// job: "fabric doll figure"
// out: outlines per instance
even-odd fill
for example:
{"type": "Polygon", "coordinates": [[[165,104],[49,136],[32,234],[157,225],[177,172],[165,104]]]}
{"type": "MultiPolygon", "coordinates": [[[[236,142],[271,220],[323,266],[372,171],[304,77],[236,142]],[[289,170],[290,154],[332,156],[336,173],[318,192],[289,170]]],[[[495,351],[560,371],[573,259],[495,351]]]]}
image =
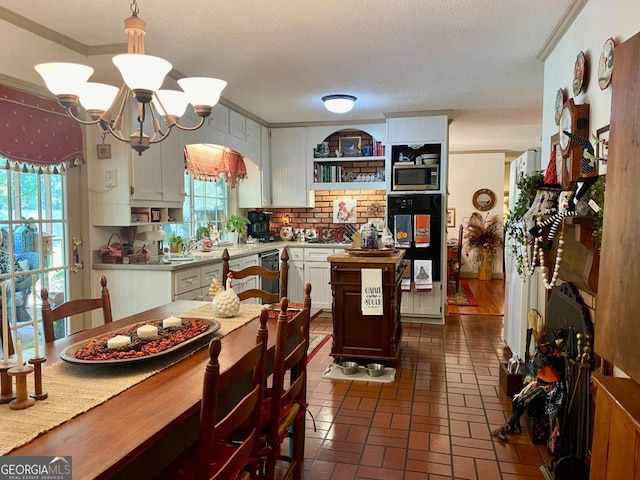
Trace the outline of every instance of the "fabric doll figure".
{"type": "Polygon", "coordinates": [[[519,393],[514,396],[512,406],[512,415],[506,424],[493,431],[492,435],[503,441],[508,440],[508,435],[521,433],[520,418],[526,411],[533,418],[548,416],[550,431],[555,428],[566,397],[565,385],[562,376],[564,369],[564,352],[554,343],[548,342],[539,345],[531,365],[535,372],[535,378],[524,387],[519,393]]]}

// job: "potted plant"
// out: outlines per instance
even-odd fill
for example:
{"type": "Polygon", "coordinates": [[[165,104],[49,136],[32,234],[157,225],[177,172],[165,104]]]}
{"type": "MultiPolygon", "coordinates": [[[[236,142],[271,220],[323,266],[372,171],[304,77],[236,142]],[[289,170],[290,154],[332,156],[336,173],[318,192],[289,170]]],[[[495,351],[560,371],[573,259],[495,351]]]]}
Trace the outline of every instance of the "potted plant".
{"type": "Polygon", "coordinates": [[[490,280],[493,268],[493,257],[502,247],[504,243],[502,232],[502,227],[498,215],[486,216],[484,219],[479,212],[473,212],[470,218],[466,228],[465,238],[468,249],[474,249],[474,261],[480,264],[477,277],[481,280],[490,280]]]}
{"type": "Polygon", "coordinates": [[[171,233],[171,234],[167,236],[166,240],[169,245],[170,251],[172,253],[179,253],[180,251],[181,246],[183,242],[183,238],[179,235],[178,235],[174,232],[171,233]]]}
{"type": "MultiPolygon", "coordinates": [[[[232,214],[229,218],[226,225],[227,231],[232,233],[232,236],[233,237],[242,237],[246,236],[248,229],[248,225],[252,222],[246,217],[232,214]],[[237,235],[233,235],[234,231],[237,235]]],[[[236,240],[232,243],[237,243],[237,238],[236,240]]]]}
{"type": "Polygon", "coordinates": [[[196,229],[196,240],[201,240],[205,238],[209,238],[209,228],[206,226],[202,226],[196,229]]]}

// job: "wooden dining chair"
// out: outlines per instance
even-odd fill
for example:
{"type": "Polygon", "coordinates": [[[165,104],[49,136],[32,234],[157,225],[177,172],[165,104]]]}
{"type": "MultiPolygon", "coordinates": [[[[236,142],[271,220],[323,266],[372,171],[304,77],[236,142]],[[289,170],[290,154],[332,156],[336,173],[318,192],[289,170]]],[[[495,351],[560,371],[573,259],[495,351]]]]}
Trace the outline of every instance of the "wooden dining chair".
{"type": "Polygon", "coordinates": [[[250,480],[256,478],[259,466],[263,463],[259,456],[260,445],[259,440],[261,422],[260,418],[265,382],[268,331],[267,326],[268,312],[266,307],[260,312],[260,323],[256,339],[256,345],[236,360],[229,368],[221,372],[219,360],[222,347],[219,337],[212,339],[209,345],[209,362],[205,368],[198,437],[195,444],[184,452],[157,476],[153,480],[250,480]]]}
{"type": "Polygon", "coordinates": [[[41,289],[41,294],[42,302],[41,311],[45,342],[46,343],[55,341],[54,322],[68,317],[98,309],[102,309],[105,324],[112,322],[112,314],[109,291],[107,287],[107,279],[103,275],[100,279],[101,287],[101,294],[100,298],[71,300],[60,305],[52,309],[49,300],[49,294],[46,288],[41,289]]]}
{"type": "Polygon", "coordinates": [[[265,394],[265,402],[268,406],[269,416],[266,428],[266,442],[268,447],[264,471],[266,480],[274,480],[276,476],[276,465],[278,469],[278,479],[286,479],[301,480],[304,455],[306,399],[307,365],[307,351],[309,343],[310,303],[311,284],[306,284],[305,307],[291,319],[287,311],[289,302],[286,297],[281,300],[281,309],[277,323],[276,344],[274,358],[274,368],[271,387],[265,394]],[[285,441],[289,437],[288,455],[283,453],[286,448],[285,441]]]}
{"type": "Polygon", "coordinates": [[[252,266],[236,271],[230,269],[229,262],[230,258],[228,250],[225,248],[222,255],[223,265],[223,275],[222,273],[223,283],[227,279],[230,272],[236,280],[252,276],[256,276],[270,280],[279,280],[279,292],[274,294],[268,292],[260,288],[246,290],[237,294],[241,301],[250,298],[258,298],[262,299],[263,303],[275,303],[287,295],[289,264],[288,265],[289,257],[288,250],[285,246],[282,253],[279,271],[272,271],[260,266],[252,266]]]}

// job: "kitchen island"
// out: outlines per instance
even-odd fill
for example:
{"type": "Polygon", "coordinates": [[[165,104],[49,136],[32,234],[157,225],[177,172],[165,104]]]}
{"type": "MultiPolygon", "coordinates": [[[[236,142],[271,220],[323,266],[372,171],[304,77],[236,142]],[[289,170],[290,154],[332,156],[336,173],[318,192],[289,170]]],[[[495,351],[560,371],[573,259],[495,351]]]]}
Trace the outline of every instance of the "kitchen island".
{"type": "Polygon", "coordinates": [[[387,256],[357,256],[346,253],[335,254],[327,258],[331,265],[331,284],[333,296],[332,314],[333,318],[333,341],[331,353],[337,360],[348,359],[376,360],[395,364],[399,356],[402,328],[400,312],[401,294],[400,284],[402,277],[403,267],[401,261],[405,253],[402,249],[387,256]],[[378,305],[380,299],[382,304],[380,314],[364,314],[362,300],[368,288],[372,288],[375,294],[377,287],[362,287],[363,270],[381,270],[381,296],[372,299],[372,305],[378,305]]]}

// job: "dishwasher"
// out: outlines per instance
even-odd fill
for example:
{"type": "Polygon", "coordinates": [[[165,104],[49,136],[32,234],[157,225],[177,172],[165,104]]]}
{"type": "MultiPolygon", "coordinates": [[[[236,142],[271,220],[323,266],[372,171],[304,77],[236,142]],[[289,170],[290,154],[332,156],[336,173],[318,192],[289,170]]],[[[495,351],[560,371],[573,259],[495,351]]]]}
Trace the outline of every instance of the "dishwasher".
{"type": "MultiPolygon", "coordinates": [[[[279,270],[279,251],[275,249],[259,253],[259,260],[260,266],[269,270],[275,271],[279,270]]],[[[274,294],[279,292],[279,280],[272,280],[264,278],[261,278],[261,283],[260,288],[266,292],[274,294]]]]}

